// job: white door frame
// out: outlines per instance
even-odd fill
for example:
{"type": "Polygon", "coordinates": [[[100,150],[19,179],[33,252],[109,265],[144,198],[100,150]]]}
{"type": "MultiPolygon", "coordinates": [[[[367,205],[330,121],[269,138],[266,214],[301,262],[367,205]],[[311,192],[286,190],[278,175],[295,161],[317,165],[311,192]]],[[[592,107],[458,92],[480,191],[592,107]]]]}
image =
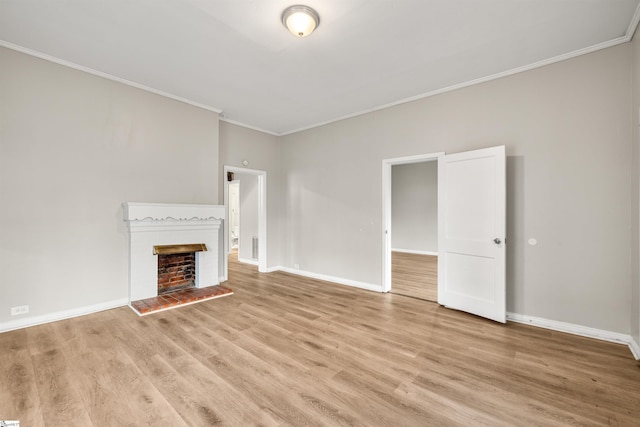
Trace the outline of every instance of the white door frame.
{"type": "Polygon", "coordinates": [[[391,291],[392,277],[391,253],[392,251],[391,239],[392,227],[392,166],[397,165],[411,164],[437,160],[437,158],[445,154],[444,152],[437,152],[435,153],[386,159],[382,160],[383,206],[382,222],[383,228],[382,232],[383,238],[383,276],[382,291],[387,292],[391,291]]]}
{"type": "Polygon", "coordinates": [[[224,268],[224,281],[228,280],[228,264],[229,242],[229,194],[227,175],[228,172],[255,175],[258,180],[258,237],[259,241],[258,254],[258,272],[267,272],[267,172],[265,171],[224,165],[223,173],[224,187],[224,201],[226,216],[227,220],[224,221],[224,258],[223,262],[224,268]]]}

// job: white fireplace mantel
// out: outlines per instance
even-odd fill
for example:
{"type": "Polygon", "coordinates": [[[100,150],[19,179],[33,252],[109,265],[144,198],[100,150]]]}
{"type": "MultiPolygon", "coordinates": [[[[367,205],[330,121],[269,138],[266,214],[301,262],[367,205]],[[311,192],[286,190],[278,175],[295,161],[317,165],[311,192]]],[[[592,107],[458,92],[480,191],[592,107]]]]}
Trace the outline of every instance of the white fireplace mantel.
{"type": "Polygon", "coordinates": [[[127,202],[123,204],[124,217],[125,221],[158,220],[202,220],[217,219],[222,220],[225,216],[225,210],[224,206],[216,205],[192,204],[175,204],[145,203],[127,202]]]}
{"type": "Polygon", "coordinates": [[[130,302],[157,296],[157,255],[153,255],[153,246],[181,244],[204,243],[208,251],[196,253],[196,276],[195,285],[199,288],[219,284],[218,264],[219,236],[220,225],[225,216],[225,207],[218,205],[181,204],[169,204],[125,202],[123,206],[123,215],[129,229],[130,269],[129,281],[130,287],[130,302]]]}

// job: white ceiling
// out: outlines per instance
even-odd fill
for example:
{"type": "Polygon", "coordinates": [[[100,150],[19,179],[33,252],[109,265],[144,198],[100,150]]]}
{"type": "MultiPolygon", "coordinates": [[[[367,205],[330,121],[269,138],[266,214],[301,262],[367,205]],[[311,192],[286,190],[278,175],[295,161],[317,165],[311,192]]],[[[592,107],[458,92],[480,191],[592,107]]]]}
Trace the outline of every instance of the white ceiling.
{"type": "Polygon", "coordinates": [[[284,134],[467,84],[539,65],[629,40],[637,24],[639,0],[304,0],[322,17],[318,30],[307,38],[296,39],[280,24],[281,11],[299,0],[0,0],[0,44],[104,75],[221,112],[226,120],[276,134],[284,134]]]}

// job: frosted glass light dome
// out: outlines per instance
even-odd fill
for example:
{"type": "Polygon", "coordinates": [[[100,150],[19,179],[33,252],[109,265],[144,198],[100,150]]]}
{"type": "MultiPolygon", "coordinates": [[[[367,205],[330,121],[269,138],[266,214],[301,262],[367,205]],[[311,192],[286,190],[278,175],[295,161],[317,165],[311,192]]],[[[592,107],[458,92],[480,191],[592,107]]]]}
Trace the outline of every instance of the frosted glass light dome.
{"type": "Polygon", "coordinates": [[[289,31],[297,37],[305,37],[312,33],[318,26],[320,21],[319,16],[315,10],[307,6],[301,5],[294,5],[296,6],[291,6],[284,10],[282,17],[282,22],[289,31]]]}

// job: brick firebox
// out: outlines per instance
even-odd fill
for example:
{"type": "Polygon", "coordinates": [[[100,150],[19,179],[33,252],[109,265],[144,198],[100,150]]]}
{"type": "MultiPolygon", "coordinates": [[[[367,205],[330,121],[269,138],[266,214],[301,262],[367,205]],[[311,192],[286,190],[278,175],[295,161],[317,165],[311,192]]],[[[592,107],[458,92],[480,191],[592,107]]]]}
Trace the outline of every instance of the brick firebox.
{"type": "Polygon", "coordinates": [[[158,255],[158,295],[162,294],[172,292],[177,290],[195,286],[195,271],[196,267],[195,252],[189,253],[182,253],[162,255],[158,255]]]}

